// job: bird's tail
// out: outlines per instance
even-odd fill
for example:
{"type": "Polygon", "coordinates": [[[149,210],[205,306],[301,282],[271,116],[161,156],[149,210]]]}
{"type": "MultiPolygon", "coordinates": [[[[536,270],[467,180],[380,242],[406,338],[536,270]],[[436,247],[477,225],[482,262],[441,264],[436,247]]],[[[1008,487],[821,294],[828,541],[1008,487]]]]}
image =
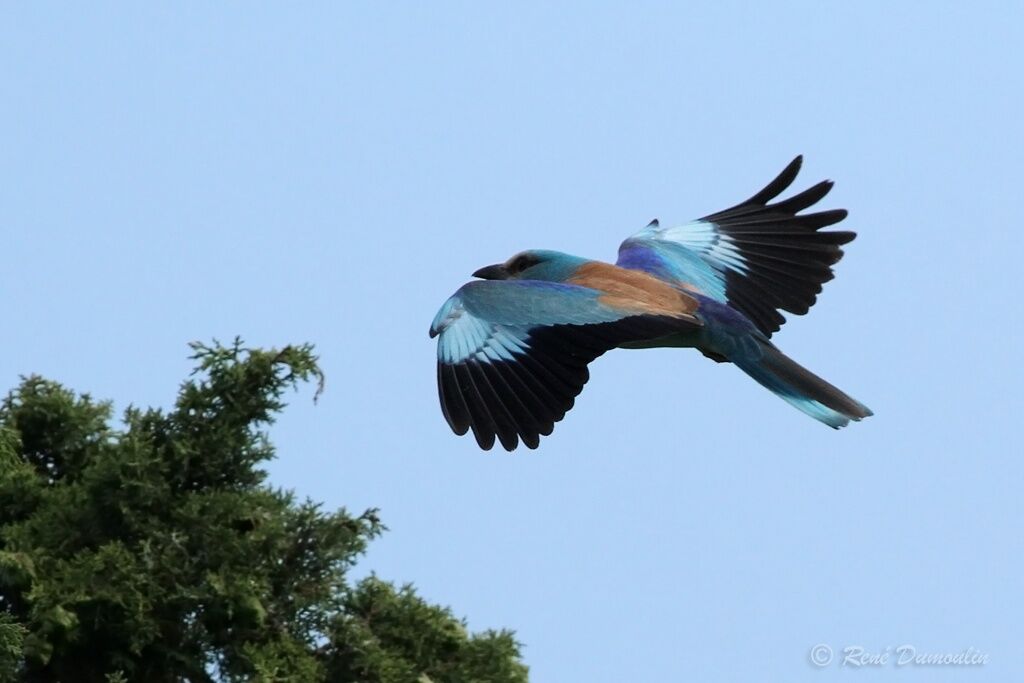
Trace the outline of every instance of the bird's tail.
{"type": "Polygon", "coordinates": [[[759,383],[804,413],[836,429],[846,426],[851,420],[856,421],[873,414],[869,408],[809,371],[788,357],[768,341],[757,340],[760,354],[736,354],[743,357],[729,358],[739,367],[759,383]]]}

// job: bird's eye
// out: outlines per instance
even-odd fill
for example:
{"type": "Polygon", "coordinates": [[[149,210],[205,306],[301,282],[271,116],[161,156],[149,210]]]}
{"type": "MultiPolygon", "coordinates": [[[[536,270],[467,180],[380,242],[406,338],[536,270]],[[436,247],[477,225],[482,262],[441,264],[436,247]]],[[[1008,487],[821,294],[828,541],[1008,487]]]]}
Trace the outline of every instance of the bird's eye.
{"type": "Polygon", "coordinates": [[[535,260],[528,256],[524,255],[515,258],[511,263],[509,267],[510,272],[520,273],[535,264],[535,260]]]}

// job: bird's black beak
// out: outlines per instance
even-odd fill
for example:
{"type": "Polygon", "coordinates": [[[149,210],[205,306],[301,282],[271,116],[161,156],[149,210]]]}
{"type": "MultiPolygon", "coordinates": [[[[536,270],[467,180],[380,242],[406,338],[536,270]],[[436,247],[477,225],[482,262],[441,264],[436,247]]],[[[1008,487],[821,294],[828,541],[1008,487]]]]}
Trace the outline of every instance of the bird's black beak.
{"type": "Polygon", "coordinates": [[[496,264],[481,268],[474,272],[472,275],[479,278],[490,280],[503,280],[509,278],[509,274],[504,264],[496,264]]]}

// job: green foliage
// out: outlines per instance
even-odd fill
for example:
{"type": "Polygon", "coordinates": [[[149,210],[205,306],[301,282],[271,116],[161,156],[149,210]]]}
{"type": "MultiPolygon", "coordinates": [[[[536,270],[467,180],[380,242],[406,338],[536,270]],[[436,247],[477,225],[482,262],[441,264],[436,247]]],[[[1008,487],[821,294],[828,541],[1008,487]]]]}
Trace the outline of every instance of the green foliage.
{"type": "Polygon", "coordinates": [[[267,485],[261,465],[275,454],[264,430],[284,406],[284,392],[321,376],[310,346],[272,350],[244,349],[237,340],[232,346],[193,346],[197,369],[170,411],[127,409],[121,430],[111,428],[112,407],[38,377],[27,377],[0,405],[0,681],[214,681],[519,682],[528,679],[515,641],[508,631],[472,634],[446,609],[425,603],[410,587],[397,588],[374,577],[350,586],[345,577],[371,540],[385,530],[373,509],[354,516],[343,509],[333,513],[267,485]]]}

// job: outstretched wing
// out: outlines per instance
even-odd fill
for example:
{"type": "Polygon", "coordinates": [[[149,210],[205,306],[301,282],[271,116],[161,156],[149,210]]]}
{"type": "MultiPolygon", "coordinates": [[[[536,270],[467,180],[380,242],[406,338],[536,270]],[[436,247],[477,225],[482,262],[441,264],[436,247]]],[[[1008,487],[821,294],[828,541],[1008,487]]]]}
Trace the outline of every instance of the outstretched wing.
{"type": "Polygon", "coordinates": [[[706,295],[739,309],[763,332],[770,336],[786,321],[779,309],[799,315],[806,313],[815,301],[823,283],[833,278],[832,266],[843,256],[840,246],[855,239],[855,233],[847,231],[819,232],[821,228],[837,223],[846,217],[847,211],[840,209],[797,215],[822,199],[832,188],[832,181],[824,181],[786,200],[769,203],[794,182],[803,159],[799,155],[767,186],[749,199],[735,206],[681,226],[663,228],[655,221],[620,245],[618,266],[646,271],[668,281],[692,285],[706,295]]]}
{"type": "Polygon", "coordinates": [[[587,364],[611,348],[627,342],[653,339],[699,325],[681,297],[679,310],[626,300],[588,287],[550,282],[505,280],[470,282],[443,304],[431,327],[431,337],[439,335],[437,372],[440,403],[447,422],[456,434],[463,435],[471,428],[480,447],[489,451],[497,437],[506,450],[514,450],[520,438],[528,448],[537,448],[540,435],[548,435],[571,407],[589,377],[587,364]]]}

